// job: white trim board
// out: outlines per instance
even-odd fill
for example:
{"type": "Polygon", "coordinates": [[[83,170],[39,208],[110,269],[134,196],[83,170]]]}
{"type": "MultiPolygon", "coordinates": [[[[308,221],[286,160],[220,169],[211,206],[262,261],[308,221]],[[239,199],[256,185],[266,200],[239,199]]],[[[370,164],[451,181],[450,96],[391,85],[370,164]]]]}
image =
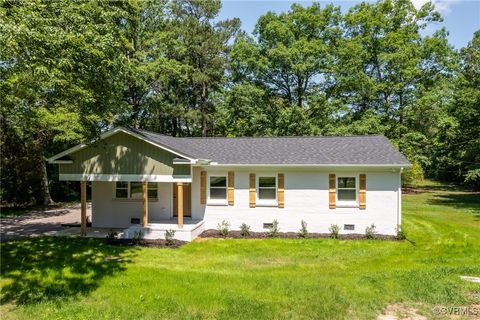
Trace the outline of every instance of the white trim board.
{"type": "Polygon", "coordinates": [[[59,174],[59,180],[66,181],[80,181],[84,180],[89,181],[105,181],[109,182],[120,181],[137,181],[160,182],[192,182],[192,177],[188,175],[144,175],[122,174],[59,174]]]}

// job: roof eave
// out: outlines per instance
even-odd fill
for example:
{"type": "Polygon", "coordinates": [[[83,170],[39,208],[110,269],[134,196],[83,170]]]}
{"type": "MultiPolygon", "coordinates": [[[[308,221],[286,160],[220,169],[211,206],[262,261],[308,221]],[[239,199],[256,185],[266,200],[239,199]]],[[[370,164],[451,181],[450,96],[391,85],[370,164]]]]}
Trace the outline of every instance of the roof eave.
{"type": "Polygon", "coordinates": [[[263,166],[278,166],[301,167],[376,167],[397,168],[402,168],[411,167],[411,164],[352,164],[295,164],[276,163],[266,164],[252,164],[230,163],[225,163],[211,162],[204,165],[219,166],[246,166],[250,167],[263,166]]]}

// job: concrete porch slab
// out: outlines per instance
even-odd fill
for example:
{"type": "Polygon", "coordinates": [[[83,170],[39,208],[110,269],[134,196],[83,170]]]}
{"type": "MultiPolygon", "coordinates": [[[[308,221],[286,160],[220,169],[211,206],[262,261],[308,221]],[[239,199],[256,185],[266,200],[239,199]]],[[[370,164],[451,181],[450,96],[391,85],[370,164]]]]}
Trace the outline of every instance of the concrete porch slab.
{"type": "MultiPolygon", "coordinates": [[[[86,237],[95,238],[106,238],[107,235],[112,231],[117,232],[117,237],[122,238],[124,229],[110,228],[100,228],[90,227],[86,229],[87,231],[86,237]]],[[[54,234],[52,235],[57,236],[80,236],[80,227],[71,227],[66,229],[58,231],[54,234]]]]}
{"type": "Polygon", "coordinates": [[[145,239],[165,239],[165,235],[166,231],[171,230],[175,231],[174,239],[185,241],[192,241],[205,230],[204,220],[185,219],[184,222],[183,228],[179,228],[176,219],[169,219],[167,220],[160,220],[149,223],[147,227],[144,227],[140,225],[134,225],[124,230],[123,238],[133,238],[137,232],[142,232],[145,239]]]}

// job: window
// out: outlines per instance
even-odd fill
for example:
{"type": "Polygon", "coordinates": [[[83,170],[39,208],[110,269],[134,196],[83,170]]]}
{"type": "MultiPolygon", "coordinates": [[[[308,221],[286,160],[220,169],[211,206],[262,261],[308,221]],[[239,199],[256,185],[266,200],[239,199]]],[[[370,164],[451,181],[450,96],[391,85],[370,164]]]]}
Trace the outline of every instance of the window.
{"type": "MultiPolygon", "coordinates": [[[[143,182],[116,182],[115,197],[121,199],[143,199],[143,182]]],[[[148,182],[148,198],[152,199],[156,199],[158,196],[158,184],[155,182],[148,182]]]]}
{"type": "Polygon", "coordinates": [[[143,197],[143,183],[141,182],[130,182],[130,198],[135,199],[142,199],[143,197]]]}
{"type": "Polygon", "coordinates": [[[215,200],[226,200],[227,198],[227,177],[225,176],[211,176],[209,177],[210,189],[210,196],[209,194],[210,199],[215,200]]]}
{"type": "Polygon", "coordinates": [[[127,182],[116,182],[116,198],[128,198],[128,194],[129,186],[128,188],[129,183],[127,182]]]}
{"type": "Polygon", "coordinates": [[[337,181],[338,185],[337,190],[337,196],[339,201],[356,201],[357,190],[356,189],[356,178],[354,177],[338,177],[337,181]]]}
{"type": "Polygon", "coordinates": [[[276,190],[276,177],[274,176],[259,176],[258,181],[258,199],[261,200],[276,200],[277,191],[276,190]]]}

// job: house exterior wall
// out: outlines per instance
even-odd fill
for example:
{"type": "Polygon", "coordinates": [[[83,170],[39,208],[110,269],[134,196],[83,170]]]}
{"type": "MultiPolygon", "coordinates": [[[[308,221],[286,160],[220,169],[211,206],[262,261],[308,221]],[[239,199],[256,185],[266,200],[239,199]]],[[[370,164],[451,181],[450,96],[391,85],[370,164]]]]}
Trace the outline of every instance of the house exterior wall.
{"type": "MultiPolygon", "coordinates": [[[[143,215],[143,206],[142,199],[115,199],[115,182],[92,181],[92,227],[115,228],[126,228],[131,226],[131,218],[139,218],[141,224],[143,215]]],[[[149,221],[151,222],[156,220],[167,219],[171,218],[172,206],[172,183],[158,183],[158,199],[149,199],[149,221]]]]}
{"type": "MultiPolygon", "coordinates": [[[[190,164],[173,164],[173,159],[177,157],[176,155],[123,132],[119,132],[115,134],[73,153],[69,155],[72,159],[74,163],[66,164],[59,164],[59,172],[61,180],[77,180],[71,178],[83,175],[97,175],[98,177],[115,175],[118,176],[128,176],[132,177],[131,181],[139,180],[135,176],[190,176],[190,164]]],[[[119,180],[127,181],[130,179],[116,179],[119,180]]]]}
{"type": "MultiPolygon", "coordinates": [[[[330,225],[336,224],[341,227],[340,233],[364,233],[367,226],[375,224],[378,233],[394,235],[400,220],[401,183],[398,169],[318,168],[260,167],[255,168],[247,167],[226,168],[210,166],[192,168],[193,174],[191,192],[192,219],[205,220],[205,229],[216,229],[218,223],[224,220],[229,221],[232,230],[238,230],[242,222],[250,225],[252,231],[265,231],[262,223],[270,223],[277,218],[281,232],[298,232],[302,220],[306,221],[308,232],[328,233],[330,225]],[[361,173],[366,175],[366,209],[339,206],[335,209],[329,209],[328,185],[330,172],[337,175],[356,176],[361,173]],[[249,173],[262,174],[272,174],[283,173],[285,177],[285,208],[258,206],[254,208],[249,207],[249,173]],[[234,205],[212,205],[207,201],[207,205],[200,204],[200,172],[203,170],[207,171],[207,175],[214,174],[227,175],[228,171],[235,171],[234,198],[234,205]],[[343,230],[344,224],[355,224],[355,231],[343,230]]],[[[124,200],[114,199],[115,184],[111,182],[92,182],[92,222],[94,227],[130,227],[130,217],[142,218],[142,200],[124,200]]],[[[172,183],[159,183],[159,200],[149,202],[149,222],[158,219],[168,219],[172,217],[172,183]]]]}
{"type": "Polygon", "coordinates": [[[192,210],[194,218],[205,219],[205,229],[215,229],[222,220],[230,222],[232,230],[238,230],[242,222],[250,225],[252,231],[265,231],[262,223],[270,223],[276,218],[279,222],[280,231],[289,232],[297,232],[300,228],[301,220],[305,220],[308,224],[307,228],[309,232],[329,233],[330,224],[338,224],[341,228],[341,233],[364,233],[366,227],[374,223],[379,233],[395,235],[399,217],[400,185],[399,170],[387,169],[303,168],[244,168],[220,168],[211,166],[202,168],[198,167],[193,167],[192,196],[192,210]],[[328,190],[329,174],[358,176],[361,172],[366,174],[366,193],[367,203],[365,211],[358,208],[340,207],[329,209],[329,199],[328,190]],[[285,173],[285,207],[249,207],[249,173],[262,174],[270,174],[285,173]],[[218,205],[207,205],[200,205],[200,173],[204,169],[208,174],[222,174],[226,175],[228,171],[235,171],[234,206],[218,205]],[[355,230],[351,231],[343,230],[344,224],[355,224],[355,230]]]}

